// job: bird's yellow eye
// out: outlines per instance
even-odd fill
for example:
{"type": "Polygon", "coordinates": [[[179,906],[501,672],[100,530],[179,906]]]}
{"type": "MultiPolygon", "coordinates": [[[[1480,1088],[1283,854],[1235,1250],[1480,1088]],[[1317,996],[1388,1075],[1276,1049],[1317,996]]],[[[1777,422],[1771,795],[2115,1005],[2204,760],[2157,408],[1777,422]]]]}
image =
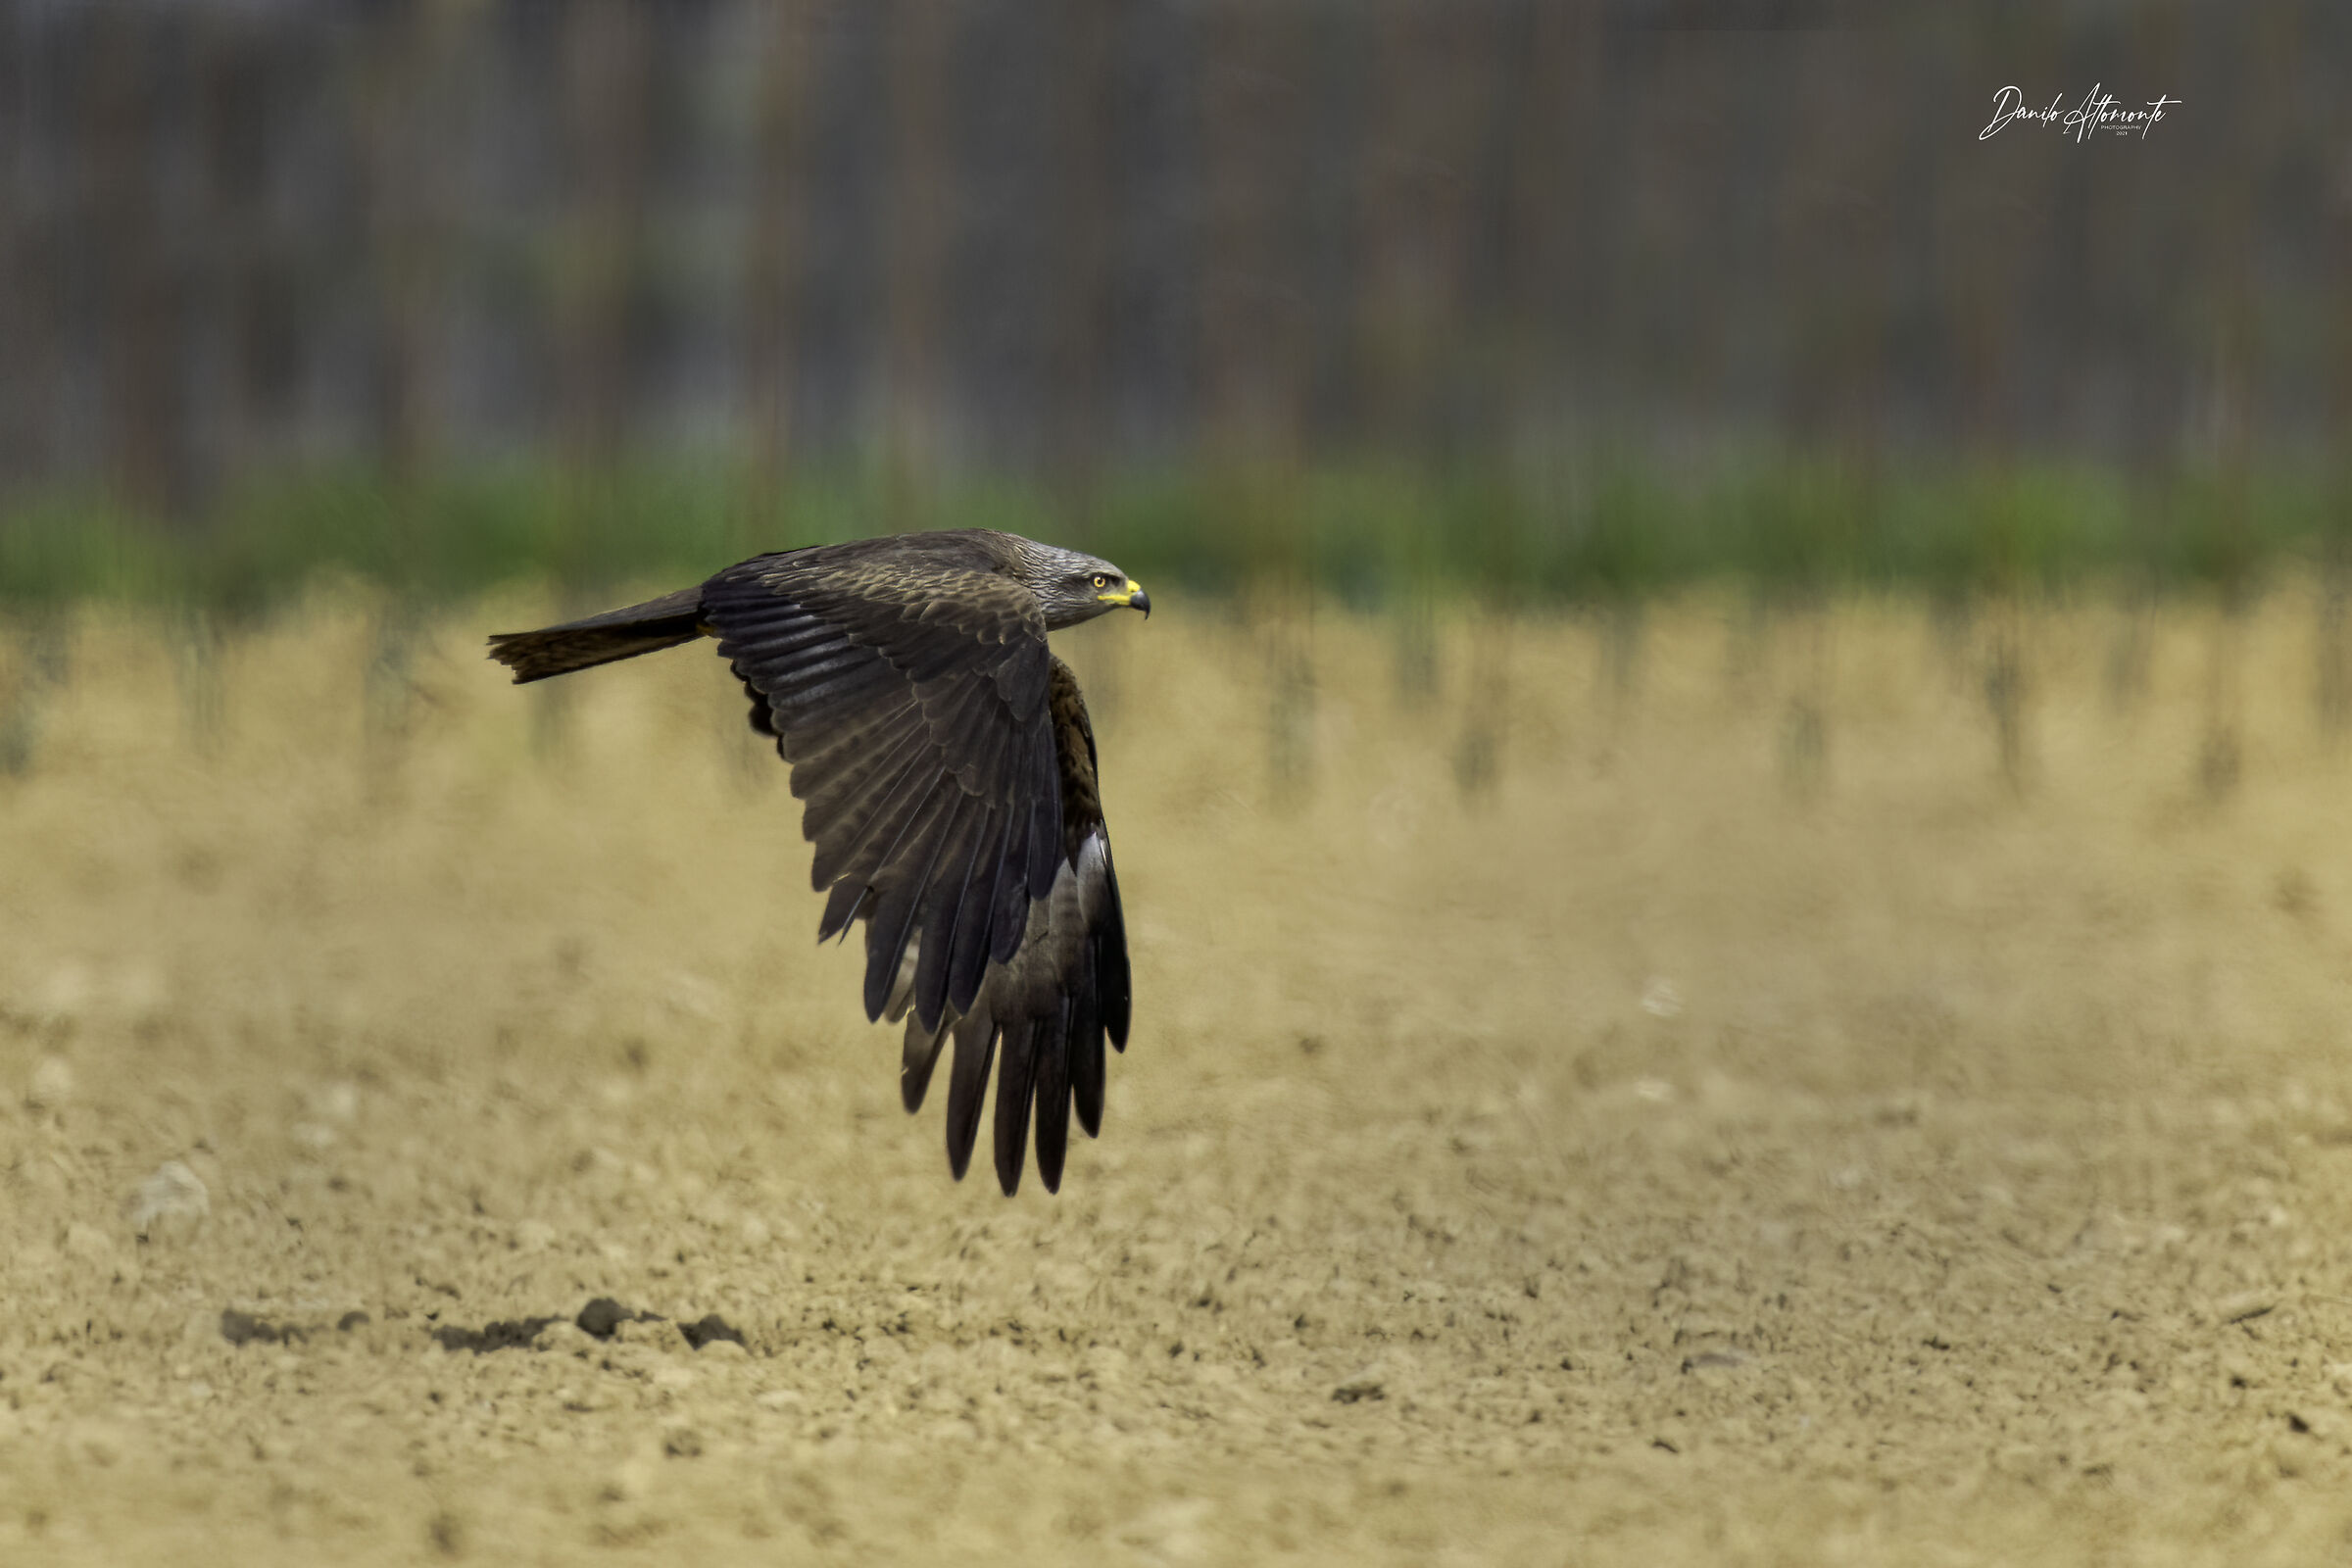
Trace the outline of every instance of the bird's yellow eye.
{"type": "Polygon", "coordinates": [[[1112,584],[1112,580],[1108,575],[1102,573],[1095,573],[1092,578],[1093,586],[1099,589],[1108,589],[1112,584]]]}

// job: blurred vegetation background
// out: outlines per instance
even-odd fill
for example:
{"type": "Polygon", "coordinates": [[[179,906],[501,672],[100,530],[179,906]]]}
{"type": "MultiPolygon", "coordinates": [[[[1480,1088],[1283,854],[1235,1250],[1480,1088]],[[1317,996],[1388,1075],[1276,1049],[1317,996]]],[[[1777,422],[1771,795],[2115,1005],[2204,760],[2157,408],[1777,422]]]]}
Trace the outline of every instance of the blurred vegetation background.
{"type": "Polygon", "coordinates": [[[1847,582],[1918,585],[1945,599],[2088,581],[2245,596],[2282,560],[2319,571],[2339,608],[2352,552],[2342,433],[2352,410],[2352,155],[2338,87],[2352,67],[2352,15],[2325,3],[1904,7],[1645,0],[3,0],[0,56],[0,596],[20,606],[122,594],[251,612],[328,568],[423,600],[531,576],[582,594],[623,578],[692,576],[756,550],[910,527],[995,524],[1100,549],[1141,575],[1228,588],[1267,579],[1373,603],[1465,588],[1514,604],[1631,599],[1713,576],[1804,593],[1847,582]],[[2030,101],[2180,99],[2146,136],[2089,138],[2028,122],[1981,139],[1998,88],[2030,101]]]}

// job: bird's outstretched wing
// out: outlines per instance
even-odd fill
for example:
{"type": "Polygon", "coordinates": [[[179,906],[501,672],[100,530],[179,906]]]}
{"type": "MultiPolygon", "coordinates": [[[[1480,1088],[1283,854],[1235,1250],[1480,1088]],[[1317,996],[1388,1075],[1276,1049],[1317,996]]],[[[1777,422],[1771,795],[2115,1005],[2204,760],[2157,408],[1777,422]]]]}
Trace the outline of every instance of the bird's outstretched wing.
{"type": "Polygon", "coordinates": [[[1104,1097],[1105,1041],[1123,1051],[1130,1022],[1131,983],[1121,904],[1097,784],[1096,754],[1090,723],[1073,672],[1057,659],[1052,662],[1049,708],[1054,727],[1061,808],[1060,858],[1050,894],[1033,902],[1021,946],[1010,962],[991,969],[973,1009],[933,1029],[916,1016],[907,1018],[902,1083],[909,1111],[920,1106],[946,1035],[955,1035],[947,1127],[951,1164],[960,1177],[974,1141],[992,1055],[1002,1049],[995,1112],[994,1151],[999,1179],[1008,1195],[1020,1179],[1034,1102],[1039,1171],[1049,1190],[1057,1190],[1066,1150],[1071,1105],[1090,1138],[1100,1132],[1104,1097]]]}
{"type": "Polygon", "coordinates": [[[1043,615],[1029,590],[943,544],[935,550],[880,554],[844,546],[760,558],[719,573],[702,587],[699,613],[753,698],[753,725],[776,738],[814,851],[812,883],[829,894],[819,938],[866,922],[865,1004],[870,1017],[907,1015],[904,1099],[919,1107],[943,1037],[957,1039],[947,1132],[951,1164],[959,1177],[967,1165],[991,1060],[1003,1041],[995,1154],[1005,1192],[1018,1184],[1033,1101],[1041,1170],[1050,1189],[1058,1183],[1072,1100],[1090,1135],[1101,1124],[1103,1036],[1124,1047],[1129,987],[1123,929],[1095,783],[1092,737],[1073,677],[1049,652],[1043,615]]]}

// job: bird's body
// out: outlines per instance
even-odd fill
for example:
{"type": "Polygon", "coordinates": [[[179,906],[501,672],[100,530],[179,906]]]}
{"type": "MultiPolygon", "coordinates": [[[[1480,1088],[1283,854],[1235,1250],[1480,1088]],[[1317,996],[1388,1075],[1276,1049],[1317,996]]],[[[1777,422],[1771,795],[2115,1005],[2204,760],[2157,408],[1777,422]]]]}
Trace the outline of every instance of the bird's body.
{"type": "Polygon", "coordinates": [[[1102,808],[1093,733],[1074,674],[1048,649],[1047,634],[1120,607],[1150,610],[1141,588],[1108,563],[987,529],[861,540],[754,558],[674,595],[559,626],[492,638],[492,654],[525,682],[712,636],[752,700],[752,726],[776,740],[814,849],[813,885],[828,895],[819,940],[866,922],[865,1004],[869,1017],[906,1018],[903,1100],[918,1109],[943,1044],[954,1037],[947,1136],[951,1165],[959,1178],[968,1163],[991,1064],[1001,1055],[995,1129],[996,1169],[1007,1195],[1019,1183],[1034,1102],[1040,1175],[1057,1188],[1072,1104],[1090,1137],[1100,1129],[1105,1043],[1124,1049],[1131,994],[1123,918],[1102,808]]]}

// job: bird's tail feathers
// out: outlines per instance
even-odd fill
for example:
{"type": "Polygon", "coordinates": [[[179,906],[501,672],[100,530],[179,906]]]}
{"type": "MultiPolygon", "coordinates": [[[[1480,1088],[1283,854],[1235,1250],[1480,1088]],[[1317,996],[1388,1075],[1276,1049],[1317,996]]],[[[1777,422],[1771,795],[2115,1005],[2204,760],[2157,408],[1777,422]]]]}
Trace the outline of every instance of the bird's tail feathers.
{"type": "Polygon", "coordinates": [[[697,586],[637,605],[535,631],[492,635],[489,655],[514,670],[515,683],[524,683],[602,664],[685,643],[703,634],[700,606],[701,588],[697,586]]]}

